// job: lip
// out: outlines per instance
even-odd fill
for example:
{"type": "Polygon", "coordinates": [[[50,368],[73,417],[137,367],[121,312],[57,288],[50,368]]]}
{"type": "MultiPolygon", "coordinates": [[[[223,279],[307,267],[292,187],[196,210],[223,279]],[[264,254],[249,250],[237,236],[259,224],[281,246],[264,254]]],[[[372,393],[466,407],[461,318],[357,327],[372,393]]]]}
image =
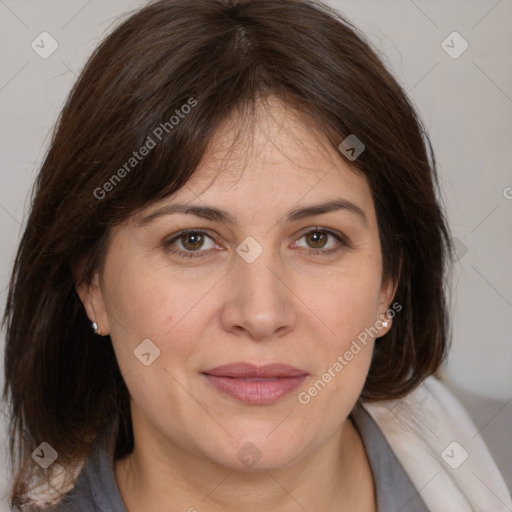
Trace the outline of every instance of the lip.
{"type": "Polygon", "coordinates": [[[269,404],[277,401],[297,388],[309,374],[305,371],[285,364],[275,363],[260,366],[243,362],[237,362],[219,366],[203,372],[205,379],[216,389],[244,403],[251,404],[269,404]]]}

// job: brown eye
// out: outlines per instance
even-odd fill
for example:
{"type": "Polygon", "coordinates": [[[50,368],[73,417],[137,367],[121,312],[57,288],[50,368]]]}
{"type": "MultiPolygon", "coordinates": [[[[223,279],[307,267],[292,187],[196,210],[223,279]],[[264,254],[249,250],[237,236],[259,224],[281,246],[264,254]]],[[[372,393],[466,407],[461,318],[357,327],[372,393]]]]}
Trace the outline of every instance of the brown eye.
{"type": "Polygon", "coordinates": [[[201,233],[195,232],[189,232],[191,233],[186,233],[180,236],[180,240],[183,247],[187,250],[192,250],[192,251],[200,249],[204,242],[204,237],[201,233]]]}
{"type": "Polygon", "coordinates": [[[306,246],[300,245],[298,246],[309,249],[315,253],[329,253],[337,251],[341,248],[348,245],[341,236],[329,230],[315,228],[304,234],[299,240],[305,239],[306,243],[306,246]],[[335,241],[334,246],[329,247],[329,240],[332,239],[335,241]]]}
{"type": "Polygon", "coordinates": [[[311,231],[305,235],[306,240],[311,247],[316,249],[324,247],[327,242],[328,238],[328,234],[324,232],[318,231],[311,231]]]}
{"type": "Polygon", "coordinates": [[[205,256],[208,251],[207,249],[211,249],[215,245],[211,237],[206,232],[198,230],[190,230],[188,231],[183,231],[175,236],[163,244],[166,250],[179,256],[188,258],[193,257],[200,257],[205,256]],[[205,244],[209,239],[211,243],[210,246],[205,248],[205,244]]]}
{"type": "MultiPolygon", "coordinates": [[[[170,252],[184,258],[201,257],[207,256],[215,244],[211,236],[203,230],[188,230],[179,233],[164,244],[165,249],[170,252]],[[210,241],[210,247],[206,246],[208,241],[210,241]]],[[[299,245],[314,254],[328,254],[337,252],[344,247],[348,247],[348,244],[342,236],[329,230],[319,228],[315,228],[303,234],[299,240],[306,239],[306,246],[299,245]],[[329,242],[331,239],[335,242],[333,246],[329,247],[329,242]]]]}

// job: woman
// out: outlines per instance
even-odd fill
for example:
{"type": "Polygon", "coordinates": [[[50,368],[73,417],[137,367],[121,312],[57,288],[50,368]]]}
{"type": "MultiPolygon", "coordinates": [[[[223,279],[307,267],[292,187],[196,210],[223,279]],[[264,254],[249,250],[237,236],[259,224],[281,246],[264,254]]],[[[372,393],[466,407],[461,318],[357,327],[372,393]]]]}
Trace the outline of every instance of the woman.
{"type": "Polygon", "coordinates": [[[65,106],[36,184],[31,211],[15,262],[6,311],[6,396],[11,407],[11,450],[16,470],[10,505],[19,510],[190,511],[244,510],[433,511],[507,510],[511,500],[492,459],[461,407],[433,376],[445,357],[449,337],[446,290],[452,242],[438,195],[435,162],[428,139],[408,99],[362,36],[341,15],[319,3],[289,0],[158,0],[132,15],[106,38],[86,65],[65,106]]]}

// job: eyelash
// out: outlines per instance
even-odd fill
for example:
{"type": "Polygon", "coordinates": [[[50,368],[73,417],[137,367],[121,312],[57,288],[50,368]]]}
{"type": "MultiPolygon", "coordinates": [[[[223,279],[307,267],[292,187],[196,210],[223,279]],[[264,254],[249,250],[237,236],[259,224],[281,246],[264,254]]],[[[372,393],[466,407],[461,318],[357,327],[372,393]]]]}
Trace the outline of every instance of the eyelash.
{"type": "MultiPolygon", "coordinates": [[[[211,236],[206,231],[198,229],[188,229],[180,232],[170,240],[164,243],[166,250],[180,257],[185,258],[206,257],[200,253],[205,253],[209,251],[185,251],[172,249],[171,247],[173,243],[182,237],[188,234],[197,234],[204,235],[213,240],[211,236]]],[[[315,255],[320,254],[325,255],[329,255],[333,253],[338,252],[341,248],[349,246],[344,238],[331,230],[317,227],[316,227],[302,234],[298,240],[313,232],[319,232],[333,236],[341,245],[334,248],[325,250],[321,249],[306,249],[310,254],[315,255]]]]}

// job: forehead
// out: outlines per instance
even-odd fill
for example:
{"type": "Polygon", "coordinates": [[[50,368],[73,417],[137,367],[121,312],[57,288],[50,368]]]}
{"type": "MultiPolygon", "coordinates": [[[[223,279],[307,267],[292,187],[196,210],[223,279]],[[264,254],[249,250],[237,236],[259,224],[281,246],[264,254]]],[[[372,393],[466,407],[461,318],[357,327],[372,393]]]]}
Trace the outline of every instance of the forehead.
{"type": "MultiPolygon", "coordinates": [[[[199,165],[185,188],[197,195],[212,196],[235,191],[239,194],[249,194],[255,197],[269,195],[292,199],[295,194],[297,202],[306,194],[314,196],[328,194],[345,193],[366,202],[371,194],[365,177],[334,149],[318,130],[314,130],[309,119],[275,97],[269,97],[257,103],[254,111],[243,117],[237,112],[218,126],[199,165]]],[[[183,191],[182,196],[188,195],[183,191]]]]}

